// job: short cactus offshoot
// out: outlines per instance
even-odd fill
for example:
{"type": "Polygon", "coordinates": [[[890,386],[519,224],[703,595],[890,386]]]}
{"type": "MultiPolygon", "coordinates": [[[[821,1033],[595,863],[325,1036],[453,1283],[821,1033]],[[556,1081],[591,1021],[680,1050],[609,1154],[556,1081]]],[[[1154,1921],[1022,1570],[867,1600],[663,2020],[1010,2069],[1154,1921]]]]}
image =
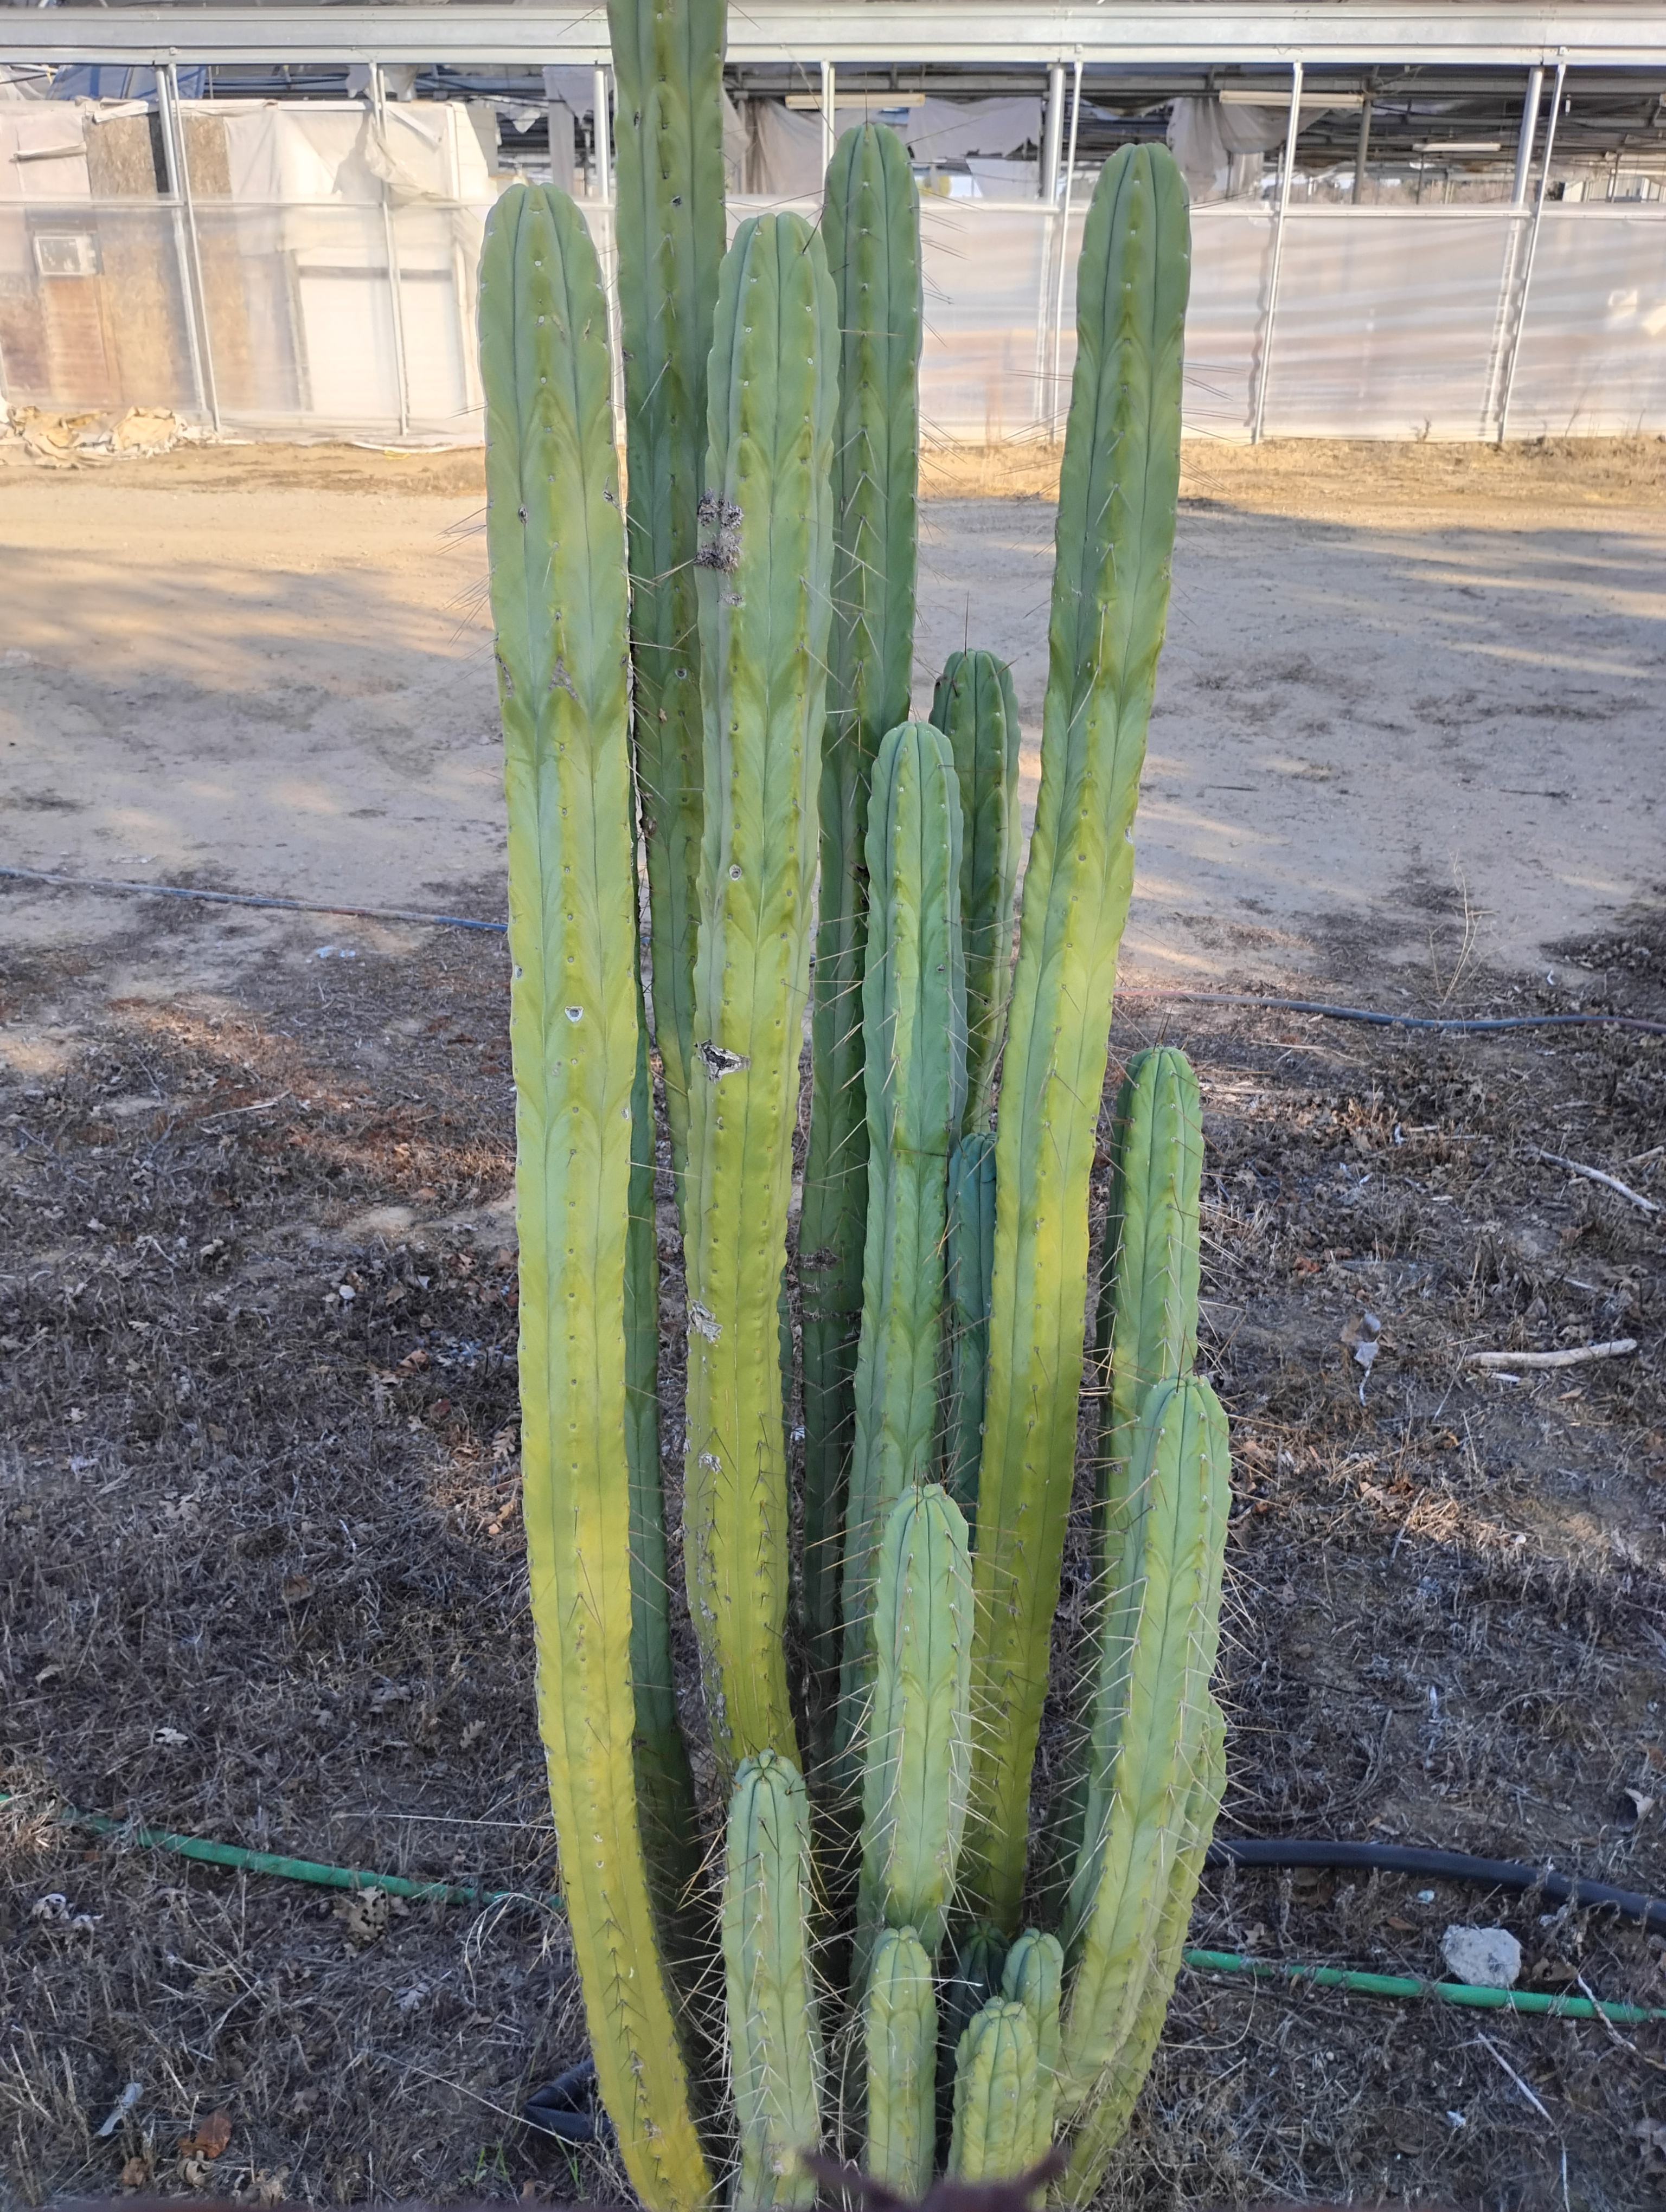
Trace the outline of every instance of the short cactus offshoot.
{"type": "Polygon", "coordinates": [[[653,2212],[806,2205],[836,2154],[878,2203],[988,2185],[1091,2195],[1116,2145],[1159,2034],[1223,1779],[1224,1728],[1213,1694],[1228,1474],[1225,1419],[1195,1364],[1201,1129],[1191,1071],[1166,1049],[1133,1063],[1122,1087],[1095,1342],[1085,1346],[1089,1180],[1174,519],[1187,246],[1183,187],[1162,149],[1126,149],[1102,173],[1085,234],[1077,364],[1063,466],[1041,788],[1014,969],[1018,716],[1006,670],[970,649],[943,671],[929,722],[909,720],[920,290],[917,204],[905,154],[878,125],[842,141],[819,229],[787,213],[748,219],[721,259],[721,14],[716,0],[611,0],[619,88],[620,280],[631,507],[621,514],[598,264],[578,208],[557,191],[518,188],[494,210],[481,277],[492,580],[508,798],[526,1505],[542,1725],[569,1916],[599,2084],[634,2188],[653,2212]],[[1025,1863],[1029,1801],[1085,1362],[1104,1399],[1097,1601],[1079,1770],[1050,1824],[1067,1844],[1049,1884],[1025,1863]],[[677,1721],[660,1449],[654,1117],[635,892],[640,840],[652,908],[652,1020],[682,1232],[687,1352],[680,1546],[711,1750],[691,1761],[677,1721]],[[679,2029],[720,2002],[722,2075],[702,2083],[679,2029]],[[812,1036],[808,1146],[795,1249],[793,1201],[806,1013],[812,1036]],[[783,1408],[803,1387],[802,1455],[783,1408]]]}

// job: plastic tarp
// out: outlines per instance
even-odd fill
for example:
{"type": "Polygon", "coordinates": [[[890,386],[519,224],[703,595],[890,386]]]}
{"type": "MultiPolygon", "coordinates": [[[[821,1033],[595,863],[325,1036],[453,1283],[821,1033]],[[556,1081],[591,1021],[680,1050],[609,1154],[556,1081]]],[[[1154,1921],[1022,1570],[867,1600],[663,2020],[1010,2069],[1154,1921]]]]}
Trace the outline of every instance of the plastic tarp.
{"type": "MultiPolygon", "coordinates": [[[[119,109],[11,100],[0,106],[0,387],[9,400],[60,410],[126,405],[197,410],[211,392],[228,427],[465,441],[482,434],[473,304],[483,222],[499,185],[464,103],[393,103],[380,123],[363,104],[186,103],[201,276],[204,383],[197,386],[183,209],[154,197],[94,198],[86,152],[93,120],[119,109]]],[[[1234,440],[1249,435],[1262,380],[1268,435],[1462,439],[1494,435],[1513,303],[1525,269],[1531,212],[1502,207],[1299,207],[1286,213],[1270,348],[1268,309],[1278,217],[1260,200],[1227,200],[1196,207],[1183,406],[1193,433],[1234,440]]],[[[1068,217],[1020,191],[1007,197],[921,199],[926,313],[921,408],[928,436],[984,444],[1058,434],[1073,364],[1074,274],[1086,209],[1078,194],[1068,217]]],[[[1666,206],[1549,205],[1541,224],[1511,392],[1511,435],[1666,433],[1666,206]]],[[[817,198],[733,197],[731,219],[786,203],[816,216],[817,198]]],[[[581,202],[606,268],[613,255],[610,208],[581,202]]],[[[820,151],[821,118],[774,105],[775,112],[820,151]]],[[[992,166],[982,187],[998,194],[1005,180],[992,166]]]]}

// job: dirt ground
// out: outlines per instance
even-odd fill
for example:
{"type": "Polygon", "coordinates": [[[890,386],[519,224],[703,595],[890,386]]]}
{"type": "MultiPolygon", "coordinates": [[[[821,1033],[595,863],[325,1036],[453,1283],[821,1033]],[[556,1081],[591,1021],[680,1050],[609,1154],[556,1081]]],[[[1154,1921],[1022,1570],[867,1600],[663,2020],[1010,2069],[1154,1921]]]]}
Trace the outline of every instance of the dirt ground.
{"type": "MultiPolygon", "coordinates": [[[[534,1724],[518,1508],[511,1118],[502,943],[493,936],[0,885],[0,2195],[19,2204],[141,2186],[188,2197],[619,2198],[605,2153],[562,2154],[518,2123],[521,2099],[583,2048],[534,1724]],[[64,1826],[64,1806],[318,1860],[480,1885],[490,1905],[381,1911],[64,1826]]],[[[1193,456],[1113,1066],[1158,1035],[1194,1054],[1206,1106],[1204,1360],[1233,1415],[1235,1469],[1224,1697],[1232,1724],[1227,1832],[1371,1838],[1507,1855],[1666,1892],[1666,1416],[1663,1217],[1540,1157],[1576,1158],[1666,1200],[1666,1038],[1616,1028],[1435,1039],[1139,995],[1170,982],[1276,986],[1425,1011],[1612,1009],[1666,1020],[1666,907],[1659,854],[1660,466],[1652,447],[1493,456],[1335,447],[1193,456]],[[1547,1350],[1621,1337],[1634,1355],[1564,1370],[1466,1369],[1471,1349],[1547,1350]],[[1212,812],[1201,787],[1230,756],[1244,804],[1212,812]],[[1368,1378],[1347,1346],[1367,1310],[1383,1328],[1368,1378]]],[[[0,477],[3,713],[4,863],[500,912],[493,714],[476,603],[475,460],[208,451],[83,476],[0,477]]],[[[1614,2030],[1187,1974],[1106,2203],[1120,2212],[1304,2197],[1640,2212],[1666,2199],[1666,2043],[1657,2025],[1614,2030]]],[[[1240,1875],[1207,1882],[1191,1940],[1266,1956],[1433,1976],[1449,1922],[1502,1923],[1522,1939],[1526,1984],[1666,2007],[1663,1939],[1600,1916],[1415,1880],[1240,1875]]],[[[970,464],[931,506],[927,662],[963,635],[963,607],[1025,630],[1020,701],[1039,705],[1047,482],[993,500],[970,464]]],[[[1060,1633],[1083,1593],[1078,1530],[1060,1633]]]]}

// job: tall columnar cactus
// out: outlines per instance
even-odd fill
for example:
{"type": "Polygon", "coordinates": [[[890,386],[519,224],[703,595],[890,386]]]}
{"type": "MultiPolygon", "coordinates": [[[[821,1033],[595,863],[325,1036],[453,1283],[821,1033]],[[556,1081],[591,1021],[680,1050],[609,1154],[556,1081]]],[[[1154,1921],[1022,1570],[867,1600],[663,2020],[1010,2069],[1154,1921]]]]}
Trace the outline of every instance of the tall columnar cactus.
{"type": "Polygon", "coordinates": [[[1124,1494],[1132,1441],[1145,1395],[1152,1385],[1189,1374],[1195,1357],[1199,1273],[1199,1212],[1202,1146],[1201,1109],[1196,1077],[1183,1052],[1160,1046],[1136,1054],[1128,1063],[1115,1107],[1114,1172],[1103,1249],[1097,1353],[1105,1366],[1100,1493],[1112,1502],[1124,1494]]]}
{"type": "Polygon", "coordinates": [[[625,565],[609,399],[605,311],[596,257],[576,209],[556,192],[515,190],[494,210],[482,261],[481,350],[487,415],[488,535],[509,826],[511,1029],[516,1085],[523,1498],[538,1653],[538,1705],[566,1893],[599,2082],[636,2191],[656,2212],[703,2203],[710,2180],[694,2126],[671,1993],[657,1944],[632,1763],[632,1511],[657,1513],[658,1491],[634,1480],[627,1443],[626,1250],[641,1059],[627,691],[625,565]]]}
{"type": "Polygon", "coordinates": [[[1075,1449],[1088,1265],[1087,1200],[1119,944],[1133,882],[1132,823],[1166,611],[1178,485],[1181,358],[1189,262],[1185,187],[1163,149],[1141,144],[1120,150],[1103,169],[1087,219],[1078,287],[1078,348],[1061,476],[1038,806],[1025,883],[999,1121],[996,1252],[976,1562],[978,1639],[974,1656],[974,1773],[964,1871],[972,1897],[1008,1929],[1016,1925],[1023,1889],[1031,1770],[1044,1695],[1075,1449]]]}
{"type": "Polygon", "coordinates": [[[1019,726],[1010,671],[988,652],[952,653],[936,686],[931,720],[948,737],[954,756],[962,807],[961,915],[966,965],[968,1084],[963,1131],[950,1159],[946,1255],[949,1328],[949,1407],[945,1443],[945,1480],[974,1522],[982,1451],[995,1226],[995,1146],[989,1126],[1010,994],[1013,906],[1021,839],[1017,792],[1019,726]]]}
{"type": "Polygon", "coordinates": [[[767,2212],[767,2208],[813,2203],[816,2183],[800,2165],[798,2153],[819,2145],[823,2057],[809,1968],[810,1863],[807,1808],[803,1782],[790,1762],[767,1750],[745,1760],[737,1775],[728,1819],[722,1927],[732,2075],[740,2164],[733,2199],[734,2212],[767,2212]]]}
{"type": "Polygon", "coordinates": [[[1130,1480],[1111,1539],[1116,1548],[1098,1641],[1098,1672],[1091,1717],[1086,1803],[1082,1842],[1066,1907],[1064,1944],[1075,1971],[1063,2026],[1062,2097],[1071,2111],[1085,2102],[1134,2029],[1171,1890],[1185,1814],[1213,1711],[1208,1687],[1216,1657],[1228,1487],[1225,1420],[1209,1384],[1192,1376],[1149,1391],[1134,1440],[1130,1480]]]}
{"type": "Polygon", "coordinates": [[[904,2197],[919,2199],[930,2186],[934,2154],[936,2060],[938,2016],[931,1960],[915,1931],[908,1927],[884,1930],[875,1946],[863,2002],[866,2171],[904,2197]]]}
{"type": "Polygon", "coordinates": [[[976,2014],[963,2034],[957,2054],[952,2134],[947,2167],[951,2177],[968,2183],[1012,2178],[1033,2164],[1038,2067],[1036,2024],[1028,2006],[997,1997],[976,2014]]]}
{"type": "Polygon", "coordinates": [[[726,0],[608,0],[617,97],[614,126],[618,292],[624,370],[635,760],[649,881],[654,1013],[674,1170],[680,1182],[686,1154],[701,825],[702,719],[695,561],[707,441],[706,380],[719,266],[725,248],[722,65],[726,0]]]}
{"type": "Polygon", "coordinates": [[[973,1134],[988,1129],[994,1103],[996,1071],[1004,1042],[1012,967],[1012,921],[1021,839],[1018,793],[1020,729],[1010,669],[989,653],[970,650],[952,654],[936,685],[931,720],[951,740],[959,787],[963,820],[960,902],[966,966],[968,1075],[965,1130],[973,1134]]]}
{"type": "Polygon", "coordinates": [[[996,1214],[996,1146],[994,1134],[985,1128],[964,1134],[952,1149],[948,1168],[945,1284],[949,1333],[948,1406],[944,1441],[945,1482],[974,1527],[982,1445],[996,1214]]]}
{"type": "Polygon", "coordinates": [[[856,1423],[843,1548],[842,1644],[837,1743],[847,1753],[856,1741],[873,1668],[870,1630],[878,1545],[896,1499],[933,1471],[937,1425],[947,1157],[964,1107],[964,965],[958,904],[961,816],[952,754],[945,737],[930,723],[909,722],[886,736],[875,763],[866,848],[870,902],[867,963],[862,988],[870,1159],[862,1325],[856,1376],[856,1423]]]}
{"type": "Polygon", "coordinates": [[[678,2038],[709,1958],[702,1834],[672,1695],[659,1425],[653,1128],[635,889],[626,574],[597,264],[577,210],[559,193],[514,191],[494,215],[482,273],[491,557],[509,799],[526,1522],[552,1807],[600,2087],[636,2189],[651,2212],[695,2212],[726,2166],[735,2212],[806,2203],[825,2118],[893,2189],[924,2195],[939,2152],[964,2181],[1033,2176],[1058,2127],[1074,2136],[1067,2192],[1095,2188],[1159,2033],[1222,1782],[1222,1726],[1208,1688],[1218,1632],[1226,1439],[1196,1351],[1198,1121],[1195,1084],[1177,1054],[1137,1061],[1122,1097],[1095,1386],[1106,1391],[1101,1589],[1076,1668],[1089,1689],[1085,1753],[1065,1859],[1061,1933],[1018,1928],[1033,1752],[1073,1462],[1087,1277],[1087,1185],[1173,511],[1185,234],[1183,188],[1161,149],[1134,149],[1109,164],[1088,223],[1077,377],[1063,479],[1041,796],[995,1127],[1016,854],[1016,715],[1000,665],[968,652],[946,670],[930,725],[907,721],[920,287],[912,181],[895,143],[866,129],[841,148],[822,236],[790,215],[743,223],[710,298],[719,232],[721,11],[713,0],[616,0],[637,787],[653,897],[654,997],[687,1265],[683,1557],[716,1759],[701,1773],[727,1797],[721,1919],[728,2096],[692,2096],[678,2038]],[[800,1261],[807,1389],[801,1614],[791,1620],[787,1231],[818,857],[822,933],[800,1261]],[[817,1984],[845,1966],[839,2095],[825,2095],[817,1984]],[[812,1838],[793,1697],[811,1724],[822,1831],[812,1838]],[[699,792],[693,791],[687,702],[700,697],[699,792]],[[690,938],[690,849],[698,824],[697,940],[690,938]]]}
{"type": "Polygon", "coordinates": [[[784,1263],[816,853],[818,749],[823,714],[832,534],[829,480],[838,354],[836,301],[820,239],[800,216],[785,214],[748,219],[724,260],[709,374],[709,442],[699,569],[706,804],[700,879],[701,915],[684,1235],[688,1292],[688,1389],[684,1519],[685,1568],[715,1750],[727,1768],[753,1750],[795,1751],[783,1639],[788,1589],[788,1502],[776,1307],[784,1263]]]}
{"type": "Polygon", "coordinates": [[[1097,2194],[1113,2152],[1127,2124],[1154,2055],[1177,1976],[1189,1919],[1225,1783],[1225,1720],[1212,1697],[1203,1717],[1202,1739],[1177,1845],[1170,1882],[1137,2008],[1126,2036],[1079,2106],[1082,2116],[1060,2193],[1067,2203],[1084,2207],[1097,2194]]]}
{"type": "Polygon", "coordinates": [[[854,1379],[864,1282],[867,1127],[863,1085],[862,984],[867,927],[865,848],[871,769],[881,738],[909,716],[915,607],[918,430],[916,373],[922,328],[918,199],[907,150],[891,131],[869,124],[843,134],[828,175],[822,230],[837,295],[842,349],[832,488],[836,517],[833,619],[820,778],[821,877],[812,1033],[812,1105],[800,1234],[805,1425],[804,1614],[812,1677],[827,1678],[836,1663],[841,1515],[853,1441],[854,1379]]]}
{"type": "Polygon", "coordinates": [[[930,1958],[936,1958],[950,1906],[965,1813],[971,1632],[971,1579],[964,1517],[939,1485],[904,1492],[890,1516],[882,1541],[871,1639],[876,1664],[872,1703],[865,1721],[861,1886],[853,1987],[860,1990],[873,1942],[881,1927],[911,1928],[930,1958]]]}

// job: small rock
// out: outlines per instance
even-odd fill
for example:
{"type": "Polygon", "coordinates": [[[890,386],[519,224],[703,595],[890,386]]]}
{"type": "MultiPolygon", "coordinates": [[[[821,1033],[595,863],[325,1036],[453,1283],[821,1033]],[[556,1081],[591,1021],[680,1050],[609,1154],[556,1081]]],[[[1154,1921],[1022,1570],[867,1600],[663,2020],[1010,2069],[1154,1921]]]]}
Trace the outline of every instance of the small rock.
{"type": "Polygon", "coordinates": [[[1522,1962],[1521,1946],[1514,1936],[1501,1927],[1480,1928],[1455,1924],[1447,1926],[1442,1940],[1442,1957],[1456,1978],[1475,1986],[1506,1989],[1513,1987],[1519,1978],[1522,1962]]]}

